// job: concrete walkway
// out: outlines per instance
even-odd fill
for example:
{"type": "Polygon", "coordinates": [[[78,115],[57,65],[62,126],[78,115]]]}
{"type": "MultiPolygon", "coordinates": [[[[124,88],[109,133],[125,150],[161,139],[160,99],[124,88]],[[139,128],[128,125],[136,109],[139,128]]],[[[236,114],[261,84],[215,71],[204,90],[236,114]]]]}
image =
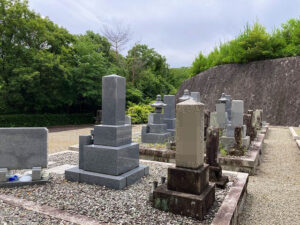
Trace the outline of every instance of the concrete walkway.
{"type": "Polygon", "coordinates": [[[264,149],[265,154],[257,175],[250,177],[248,187],[248,194],[240,220],[240,224],[271,225],[271,224],[282,225],[300,225],[300,152],[290,134],[288,128],[282,127],[271,127],[265,140],[264,149]]]}

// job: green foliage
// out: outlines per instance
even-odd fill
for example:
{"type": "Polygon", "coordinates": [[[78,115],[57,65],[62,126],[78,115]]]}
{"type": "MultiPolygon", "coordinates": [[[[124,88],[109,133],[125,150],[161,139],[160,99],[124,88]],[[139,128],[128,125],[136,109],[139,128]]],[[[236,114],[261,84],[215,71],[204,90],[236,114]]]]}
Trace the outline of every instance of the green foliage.
{"type": "Polygon", "coordinates": [[[35,127],[40,126],[44,127],[53,126],[74,124],[78,125],[81,124],[94,124],[95,120],[93,114],[11,114],[9,115],[0,115],[0,127],[35,127]]]}
{"type": "Polygon", "coordinates": [[[199,56],[194,61],[190,69],[191,76],[193,76],[208,69],[217,65],[232,63],[245,63],[253,61],[300,55],[300,19],[290,19],[288,22],[282,25],[281,29],[276,29],[270,34],[266,32],[266,28],[262,25],[256,22],[251,26],[247,24],[242,33],[238,35],[235,39],[225,43],[222,43],[206,56],[205,56],[200,52],[199,56]]]}
{"type": "Polygon", "coordinates": [[[148,117],[149,113],[153,112],[155,110],[149,105],[141,104],[135,105],[135,104],[131,106],[128,109],[126,114],[129,116],[131,116],[131,120],[133,124],[147,123],[148,121],[148,117]]]}
{"type": "Polygon", "coordinates": [[[171,68],[167,78],[167,82],[173,86],[175,90],[176,92],[174,93],[175,95],[177,91],[176,90],[177,89],[178,89],[183,81],[189,79],[190,77],[190,69],[187,67],[182,67],[178,68],[171,68]]]}
{"type": "Polygon", "coordinates": [[[221,144],[219,144],[219,150],[222,156],[224,156],[228,155],[228,153],[224,146],[221,144]]]}

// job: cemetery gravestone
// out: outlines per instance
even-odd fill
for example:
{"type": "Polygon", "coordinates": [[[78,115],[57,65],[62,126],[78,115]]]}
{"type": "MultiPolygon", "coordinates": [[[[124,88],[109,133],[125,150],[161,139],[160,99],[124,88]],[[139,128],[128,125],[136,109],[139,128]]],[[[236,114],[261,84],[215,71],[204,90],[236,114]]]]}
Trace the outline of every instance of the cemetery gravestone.
{"type": "Polygon", "coordinates": [[[210,127],[207,131],[206,150],[206,162],[209,166],[209,179],[210,181],[216,183],[217,187],[225,188],[225,186],[228,181],[228,177],[226,176],[222,176],[222,168],[219,164],[218,162],[219,142],[219,128],[214,128],[210,127]]]}
{"type": "Polygon", "coordinates": [[[155,108],[155,112],[154,113],[150,113],[148,117],[148,122],[147,126],[143,126],[142,128],[141,135],[141,139],[142,143],[166,143],[171,136],[171,133],[167,131],[167,126],[165,123],[164,118],[164,114],[161,113],[163,108],[167,105],[161,101],[161,96],[157,94],[157,98],[156,102],[151,105],[151,106],[155,108]]]}
{"type": "Polygon", "coordinates": [[[166,105],[165,109],[164,110],[164,121],[167,126],[167,131],[171,133],[172,136],[175,136],[175,132],[176,122],[175,114],[176,100],[175,95],[165,95],[164,98],[164,102],[166,105]]]}
{"type": "Polygon", "coordinates": [[[215,185],[209,183],[209,174],[208,165],[204,164],[204,104],[195,101],[191,99],[180,103],[176,107],[176,162],[176,167],[168,168],[168,180],[167,184],[163,184],[155,189],[153,195],[153,206],[156,208],[178,214],[193,217],[202,220],[213,204],[215,199],[215,185]]]}
{"type": "Polygon", "coordinates": [[[131,129],[131,124],[125,123],[125,87],[126,83],[125,78],[115,75],[110,75],[102,77],[102,124],[94,126],[93,139],[92,135],[80,136],[79,141],[79,167],[72,168],[65,171],[65,178],[70,181],[79,182],[104,186],[114,189],[122,189],[134,183],[150,172],[148,166],[139,165],[139,145],[136,143],[132,143],[131,138],[132,134],[131,129]]]}
{"type": "Polygon", "coordinates": [[[31,184],[46,183],[48,180],[48,178],[42,178],[42,168],[47,168],[48,162],[48,130],[45,128],[0,128],[0,186],[11,186],[18,185],[31,184]],[[8,182],[6,178],[7,172],[10,170],[22,170],[25,169],[32,169],[32,181],[25,182],[17,181],[12,182],[8,182]]]}

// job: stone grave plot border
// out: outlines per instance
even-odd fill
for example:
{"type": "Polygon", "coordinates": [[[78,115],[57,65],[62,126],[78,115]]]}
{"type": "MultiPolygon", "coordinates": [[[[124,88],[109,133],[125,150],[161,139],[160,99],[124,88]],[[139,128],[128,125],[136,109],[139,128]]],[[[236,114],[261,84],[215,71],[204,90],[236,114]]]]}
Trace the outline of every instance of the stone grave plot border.
{"type": "Polygon", "coordinates": [[[219,155],[219,162],[223,169],[225,170],[241,172],[249,173],[251,175],[255,175],[257,167],[260,165],[263,152],[263,143],[266,136],[266,134],[259,132],[261,133],[258,133],[257,137],[251,144],[247,152],[249,154],[248,155],[240,157],[232,156],[225,156],[219,155]]]}
{"type": "Polygon", "coordinates": [[[18,127],[16,128],[0,128],[0,140],[1,144],[0,149],[0,187],[14,187],[28,185],[35,185],[44,184],[49,182],[49,176],[42,169],[47,168],[48,164],[48,129],[43,127],[18,127]],[[25,170],[32,170],[31,176],[33,180],[27,181],[21,181],[19,180],[9,181],[7,177],[13,173],[23,175],[25,170]]]}
{"type": "Polygon", "coordinates": [[[293,140],[300,140],[300,136],[298,135],[293,127],[289,127],[289,130],[292,136],[293,140]]]}
{"type": "Polygon", "coordinates": [[[239,223],[239,217],[243,209],[245,201],[247,194],[247,188],[249,176],[250,175],[246,173],[226,171],[223,170],[223,174],[228,176],[232,175],[236,175],[236,180],[233,185],[230,189],[214,218],[211,224],[212,225],[238,225],[239,223]]]}
{"type": "Polygon", "coordinates": [[[292,136],[293,140],[297,141],[296,142],[296,144],[299,150],[300,150],[300,137],[296,132],[294,128],[295,127],[289,127],[289,130],[292,136]]]}

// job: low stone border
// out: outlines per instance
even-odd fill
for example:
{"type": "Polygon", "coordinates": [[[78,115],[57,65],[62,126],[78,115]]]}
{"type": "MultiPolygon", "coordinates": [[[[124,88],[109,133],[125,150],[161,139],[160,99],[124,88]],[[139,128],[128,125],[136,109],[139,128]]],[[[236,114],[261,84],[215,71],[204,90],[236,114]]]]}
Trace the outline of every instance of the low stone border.
{"type": "Polygon", "coordinates": [[[300,140],[296,140],[296,143],[300,151],[300,140]]]}
{"type": "MultiPolygon", "coordinates": [[[[175,159],[176,151],[167,149],[160,149],[145,147],[140,145],[139,151],[140,157],[140,158],[144,158],[148,160],[154,161],[165,162],[172,162],[173,159],[175,159]]],[[[79,151],[79,145],[73,145],[68,148],[71,151],[79,151]]]]}
{"type": "Polygon", "coordinates": [[[260,164],[261,160],[261,156],[263,153],[263,142],[265,138],[266,135],[260,132],[257,136],[256,140],[252,142],[248,151],[248,155],[246,156],[241,157],[231,156],[223,156],[219,155],[219,162],[223,169],[233,171],[249,173],[251,175],[255,175],[256,169],[260,164]]]}
{"type": "Polygon", "coordinates": [[[236,173],[222,170],[224,175],[236,174],[236,179],[237,179],[233,186],[230,188],[229,192],[225,198],[214,219],[212,222],[212,225],[235,225],[239,224],[239,216],[243,208],[247,193],[247,188],[249,175],[246,173],[242,173],[238,172],[236,173]]]}
{"type": "Polygon", "coordinates": [[[289,127],[290,132],[293,138],[293,140],[300,140],[300,136],[297,134],[293,127],[289,127]]]}
{"type": "Polygon", "coordinates": [[[141,146],[140,146],[139,150],[140,158],[143,158],[143,156],[146,156],[147,159],[150,160],[162,162],[171,162],[173,158],[174,159],[175,159],[176,151],[167,149],[161,149],[149,148],[141,146]]]}
{"type": "Polygon", "coordinates": [[[78,224],[83,225],[99,225],[101,224],[97,221],[88,217],[80,215],[75,215],[62,210],[58,209],[45,205],[41,205],[35,202],[26,200],[24,199],[17,198],[13,196],[5,195],[1,194],[3,195],[0,195],[0,200],[1,200],[7,204],[17,207],[21,207],[27,210],[33,211],[41,214],[50,216],[51,217],[78,224]]]}

